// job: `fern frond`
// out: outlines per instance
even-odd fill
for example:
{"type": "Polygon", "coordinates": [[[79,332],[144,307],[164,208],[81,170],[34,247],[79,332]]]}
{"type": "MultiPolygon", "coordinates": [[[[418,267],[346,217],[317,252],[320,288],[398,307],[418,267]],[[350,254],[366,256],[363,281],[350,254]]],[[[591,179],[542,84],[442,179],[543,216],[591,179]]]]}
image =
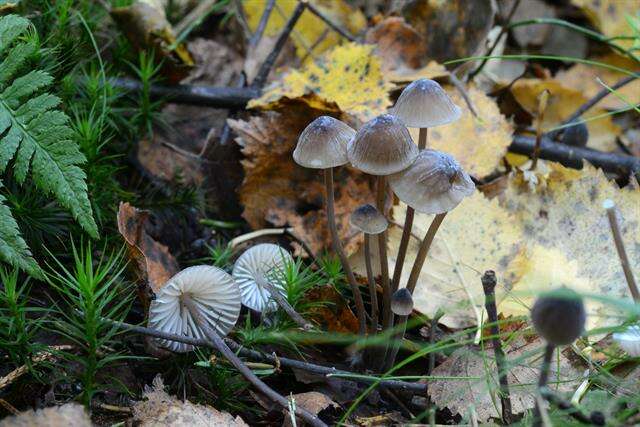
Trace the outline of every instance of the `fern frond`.
{"type": "MultiPolygon", "coordinates": [[[[60,103],[59,98],[43,91],[54,82],[52,76],[45,71],[31,68],[34,56],[40,52],[33,28],[28,20],[16,15],[0,16],[0,173],[4,172],[13,160],[14,179],[21,184],[30,176],[38,189],[54,196],[60,205],[69,210],[78,223],[93,237],[97,237],[98,233],[88,196],[86,176],[81,166],[86,160],[74,139],[68,116],[57,108],[60,103]]],[[[0,220],[3,226],[0,236],[0,257],[31,272],[33,267],[26,268],[28,258],[32,261],[25,242],[19,236],[18,230],[8,208],[4,204],[0,210],[0,220]]]]}
{"type": "Polygon", "coordinates": [[[18,226],[9,209],[5,204],[5,197],[0,194],[0,257],[7,262],[22,269],[31,275],[38,278],[42,278],[43,274],[30,252],[26,243],[21,236],[18,226]]]}

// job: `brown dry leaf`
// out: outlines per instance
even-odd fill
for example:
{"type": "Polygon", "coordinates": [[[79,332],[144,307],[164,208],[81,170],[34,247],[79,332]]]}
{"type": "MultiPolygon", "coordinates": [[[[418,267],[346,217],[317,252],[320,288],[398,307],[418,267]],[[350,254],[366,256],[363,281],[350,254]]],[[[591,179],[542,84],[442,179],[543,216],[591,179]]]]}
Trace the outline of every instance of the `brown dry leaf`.
{"type": "MultiPolygon", "coordinates": [[[[315,415],[317,415],[322,411],[328,408],[339,408],[339,405],[326,395],[322,393],[314,391],[310,391],[312,392],[300,393],[292,395],[291,398],[295,401],[296,407],[301,407],[315,415]]],[[[291,427],[292,425],[291,418],[288,411],[285,411],[285,417],[283,427],[291,427]]],[[[298,424],[303,422],[299,419],[298,419],[298,424]]]]}
{"type": "Polygon", "coordinates": [[[75,403],[68,403],[60,406],[55,406],[37,410],[30,410],[22,412],[20,414],[0,420],[0,427],[92,427],[93,425],[89,416],[82,405],[75,403]]]}
{"type": "MultiPolygon", "coordinates": [[[[473,115],[457,90],[451,87],[445,88],[455,103],[462,108],[463,114],[459,120],[450,124],[429,129],[427,146],[431,148],[443,151],[453,155],[468,173],[478,178],[482,178],[490,174],[497,168],[511,143],[513,130],[511,125],[501,113],[495,101],[471,85],[468,89],[469,97],[479,115],[478,119],[473,115]]],[[[414,141],[418,141],[418,129],[410,130],[414,141]]]]}
{"type": "MultiPolygon", "coordinates": [[[[322,112],[310,109],[305,104],[291,104],[280,112],[268,111],[247,121],[239,120],[229,120],[230,127],[239,135],[236,140],[241,147],[245,158],[242,162],[245,174],[244,180],[239,190],[240,201],[244,208],[243,216],[254,229],[264,228],[269,223],[275,226],[292,226],[295,234],[305,240],[316,254],[330,247],[330,237],[327,227],[324,206],[324,188],[322,171],[300,167],[292,160],[292,153],[301,130],[322,112]]],[[[363,238],[349,223],[349,215],[358,206],[374,199],[372,185],[364,175],[354,169],[344,167],[335,169],[335,209],[338,232],[348,253],[355,252],[363,238]]]]}
{"type": "MultiPolygon", "coordinates": [[[[605,36],[612,37],[633,35],[633,30],[626,18],[637,19],[638,3],[636,0],[572,0],[571,2],[576,6],[581,7],[587,16],[593,23],[605,36]]],[[[633,44],[633,40],[617,40],[615,43],[625,48],[630,48],[633,44]]]]}
{"type": "Polygon", "coordinates": [[[364,122],[385,112],[390,103],[387,95],[392,86],[386,80],[381,68],[381,61],[373,52],[374,46],[348,43],[331,50],[319,61],[311,63],[299,70],[292,70],[275,83],[259,98],[249,102],[248,108],[274,109],[282,106],[287,99],[301,99],[312,108],[325,111],[334,111],[332,106],[337,106],[339,110],[360,121],[364,122]]]}
{"type": "MultiPolygon", "coordinates": [[[[297,56],[303,60],[307,59],[311,62],[316,57],[337,45],[343,38],[329,27],[319,18],[308,10],[305,10],[300,17],[292,33],[291,39],[296,48],[297,56]]],[[[312,0],[311,2],[328,18],[354,35],[358,34],[366,25],[366,19],[363,13],[357,8],[342,0],[312,0]]],[[[296,1],[286,0],[277,0],[263,34],[268,37],[274,37],[278,35],[298,4],[296,1]]],[[[242,3],[251,31],[255,31],[263,13],[266,1],[247,0],[242,3]]]]}
{"type": "Polygon", "coordinates": [[[306,296],[308,301],[322,303],[310,309],[309,318],[320,325],[323,331],[345,334],[356,334],[358,330],[358,323],[357,319],[349,307],[345,299],[330,285],[318,287],[314,287],[306,296]]]}
{"type": "MultiPolygon", "coordinates": [[[[177,262],[170,253],[167,247],[159,243],[149,236],[145,230],[145,224],[148,219],[149,213],[138,209],[127,203],[120,203],[117,219],[119,231],[126,243],[129,250],[129,256],[135,263],[139,280],[155,294],[179,269],[177,262]]],[[[148,298],[144,291],[141,295],[143,302],[148,298]]]]}
{"type": "MultiPolygon", "coordinates": [[[[583,93],[578,90],[564,86],[560,81],[551,79],[544,80],[540,79],[520,79],[512,86],[511,91],[518,103],[535,118],[538,106],[538,97],[546,88],[550,93],[547,108],[544,115],[543,130],[547,131],[560,124],[588,99],[583,93]]],[[[616,136],[621,132],[619,127],[612,122],[611,117],[607,116],[587,123],[589,134],[588,147],[608,152],[616,149],[616,136]]],[[[585,119],[606,113],[602,108],[592,108],[582,117],[585,119]]]]}
{"type": "Polygon", "coordinates": [[[239,416],[234,417],[229,413],[219,411],[210,406],[191,403],[190,401],[182,401],[164,391],[163,379],[158,374],[153,381],[153,387],[145,386],[144,396],[146,400],[136,403],[133,407],[133,414],[135,422],[142,427],[249,427],[239,416]]]}
{"type": "Polygon", "coordinates": [[[385,78],[390,81],[396,83],[408,83],[422,78],[437,79],[443,78],[449,76],[449,73],[444,66],[434,61],[429,61],[427,65],[421,68],[415,69],[403,68],[395,70],[392,70],[385,74],[385,78]]]}
{"type": "MultiPolygon", "coordinates": [[[[479,421],[483,422],[500,418],[500,400],[497,394],[499,390],[495,360],[491,349],[480,351],[461,346],[447,360],[434,369],[432,376],[463,377],[459,379],[442,379],[431,381],[427,392],[439,408],[448,408],[455,414],[466,415],[472,405],[477,413],[479,421]]],[[[510,368],[508,376],[513,414],[519,414],[534,407],[536,390],[544,343],[539,339],[530,343],[519,340],[506,349],[506,358],[510,368]]],[[[582,380],[581,373],[564,354],[559,352],[559,365],[555,362],[551,364],[549,388],[559,392],[572,392],[582,380]]]]}
{"type": "MultiPolygon", "coordinates": [[[[612,70],[585,64],[575,64],[571,68],[561,71],[556,75],[556,79],[565,86],[576,90],[580,92],[587,98],[592,98],[599,92],[605,88],[597,80],[598,77],[606,84],[611,86],[623,78],[628,76],[623,73],[612,70]]],[[[631,60],[615,53],[611,53],[602,57],[597,57],[592,60],[601,62],[625,69],[631,71],[640,71],[639,65],[631,60]]],[[[640,103],[640,80],[636,80],[617,90],[617,93],[633,104],[640,103]]],[[[628,107],[628,105],[611,93],[595,106],[603,109],[612,110],[628,107]]]]}
{"type": "Polygon", "coordinates": [[[201,186],[204,180],[204,176],[201,170],[201,161],[194,156],[187,156],[160,142],[167,142],[167,138],[160,133],[156,133],[154,140],[147,138],[142,139],[138,142],[136,155],[141,167],[153,178],[166,182],[181,182],[179,184],[201,186]]]}
{"type": "Polygon", "coordinates": [[[422,36],[401,17],[388,17],[367,31],[365,42],[376,45],[375,51],[382,59],[382,66],[385,71],[408,68],[415,69],[422,67],[426,54],[426,45],[422,36]]]}

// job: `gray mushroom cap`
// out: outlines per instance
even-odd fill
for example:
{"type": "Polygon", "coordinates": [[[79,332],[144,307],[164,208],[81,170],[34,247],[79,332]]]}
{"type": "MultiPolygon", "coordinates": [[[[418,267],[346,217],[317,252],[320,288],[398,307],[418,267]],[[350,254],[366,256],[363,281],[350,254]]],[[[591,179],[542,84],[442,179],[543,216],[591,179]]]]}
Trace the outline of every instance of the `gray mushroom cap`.
{"type": "Polygon", "coordinates": [[[547,292],[540,296],[536,301],[531,310],[531,318],[536,331],[548,342],[556,346],[570,344],[574,341],[583,333],[586,320],[586,313],[581,296],[574,291],[567,288],[561,288],[547,292]]]}
{"type": "Polygon", "coordinates": [[[360,205],[355,211],[353,211],[350,217],[350,224],[361,232],[368,234],[379,234],[385,231],[388,226],[388,222],[384,215],[379,212],[377,208],[369,204],[360,205]]]}
{"type": "Polygon", "coordinates": [[[451,99],[438,83],[429,79],[424,78],[415,81],[408,85],[403,91],[392,109],[392,113],[402,121],[408,127],[426,128],[433,127],[450,123],[459,119],[461,115],[461,110],[451,99]]]}
{"type": "Polygon", "coordinates": [[[295,162],[304,167],[316,169],[325,169],[340,166],[348,163],[347,152],[347,144],[355,135],[355,130],[343,122],[334,118],[327,116],[320,116],[310,123],[303,131],[300,135],[293,156],[295,162]]]}
{"type": "MultiPolygon", "coordinates": [[[[202,317],[222,336],[226,336],[236,323],[240,313],[241,301],[239,288],[231,276],[222,269],[211,266],[201,265],[187,268],[172,277],[160,290],[150,305],[148,327],[165,332],[197,338],[207,338],[200,328],[189,310],[183,303],[183,297],[188,296],[192,301],[194,306],[199,310],[202,317]]],[[[187,352],[193,350],[193,346],[186,344],[168,340],[158,339],[159,344],[164,347],[176,352],[187,352]]]]}
{"type": "Polygon", "coordinates": [[[394,314],[401,316],[408,316],[413,310],[413,299],[411,293],[408,289],[404,288],[400,288],[392,294],[391,305],[391,309],[394,314]]]}
{"type": "Polygon", "coordinates": [[[239,287],[242,299],[242,304],[258,312],[275,310],[277,305],[268,290],[262,282],[267,281],[275,288],[284,293],[282,281],[277,277],[287,263],[293,262],[293,258],[285,249],[278,245],[266,243],[253,246],[244,252],[235,263],[232,274],[239,287]]]}
{"type": "Polygon", "coordinates": [[[466,197],[471,195],[475,190],[475,185],[469,176],[452,156],[439,151],[427,149],[420,152],[417,159],[410,167],[403,171],[393,175],[388,178],[390,186],[400,200],[420,212],[430,214],[438,214],[447,212],[453,209],[466,197]]]}
{"type": "Polygon", "coordinates": [[[348,158],[354,167],[373,175],[389,175],[407,168],[415,159],[419,151],[412,139],[407,129],[398,118],[389,114],[382,114],[362,126],[348,146],[348,158]]]}

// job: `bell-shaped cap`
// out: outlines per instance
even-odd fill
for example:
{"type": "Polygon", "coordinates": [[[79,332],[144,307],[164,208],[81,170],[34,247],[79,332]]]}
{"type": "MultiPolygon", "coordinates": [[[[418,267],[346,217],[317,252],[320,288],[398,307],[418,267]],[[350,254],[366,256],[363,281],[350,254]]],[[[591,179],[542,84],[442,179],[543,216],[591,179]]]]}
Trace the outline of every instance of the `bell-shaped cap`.
{"type": "Polygon", "coordinates": [[[325,169],[340,166],[348,163],[347,154],[347,144],[355,135],[355,130],[343,122],[332,117],[326,116],[320,116],[309,124],[303,131],[300,136],[293,154],[294,161],[298,164],[304,167],[316,169],[325,169]]]}
{"type": "Polygon", "coordinates": [[[293,262],[291,255],[283,248],[274,244],[258,244],[245,251],[235,262],[232,274],[240,289],[243,304],[248,307],[258,312],[276,310],[277,304],[264,284],[265,280],[274,287],[284,293],[282,281],[280,277],[286,265],[293,262]]]}
{"type": "Polygon", "coordinates": [[[357,133],[355,137],[348,145],[348,157],[353,166],[367,173],[374,175],[389,175],[405,169],[414,161],[419,151],[417,147],[413,142],[407,128],[401,123],[399,119],[389,114],[383,114],[366,123],[357,133]]]}
{"type": "Polygon", "coordinates": [[[403,171],[393,175],[388,178],[390,186],[400,200],[420,212],[430,214],[438,214],[447,212],[453,209],[466,197],[474,193],[475,187],[474,183],[453,157],[448,154],[439,151],[427,149],[421,151],[416,160],[410,167],[403,171]]]}
{"type": "Polygon", "coordinates": [[[574,291],[567,288],[561,288],[546,293],[540,296],[536,301],[531,310],[531,318],[536,331],[549,343],[556,346],[571,344],[574,341],[583,333],[586,319],[586,314],[583,302],[581,296],[574,291]]]}
{"type": "Polygon", "coordinates": [[[377,208],[369,204],[365,204],[358,207],[350,216],[350,223],[352,226],[366,234],[379,234],[385,231],[388,226],[388,222],[384,215],[379,212],[377,208]]]}
{"type": "Polygon", "coordinates": [[[403,91],[392,109],[392,113],[402,121],[407,127],[428,128],[450,123],[459,119],[461,115],[461,110],[451,99],[438,83],[429,79],[424,78],[415,81],[408,85],[403,91]]]}
{"type": "MultiPolygon", "coordinates": [[[[222,336],[226,336],[236,323],[240,313],[241,301],[239,288],[230,275],[220,268],[209,266],[201,265],[187,268],[172,277],[160,290],[150,305],[148,327],[165,332],[197,338],[206,338],[205,334],[200,328],[191,312],[183,302],[185,296],[190,298],[194,307],[201,311],[199,317],[208,322],[208,326],[215,329],[222,336]]],[[[176,352],[187,352],[192,350],[194,346],[169,340],[158,339],[160,345],[176,352]]]]}
{"type": "Polygon", "coordinates": [[[407,316],[412,313],[414,302],[411,293],[407,288],[401,288],[393,293],[391,301],[391,309],[393,313],[399,316],[407,316]]]}
{"type": "Polygon", "coordinates": [[[632,325],[625,330],[621,332],[617,332],[613,334],[613,338],[620,346],[624,350],[632,357],[640,357],[640,325],[632,325]]]}

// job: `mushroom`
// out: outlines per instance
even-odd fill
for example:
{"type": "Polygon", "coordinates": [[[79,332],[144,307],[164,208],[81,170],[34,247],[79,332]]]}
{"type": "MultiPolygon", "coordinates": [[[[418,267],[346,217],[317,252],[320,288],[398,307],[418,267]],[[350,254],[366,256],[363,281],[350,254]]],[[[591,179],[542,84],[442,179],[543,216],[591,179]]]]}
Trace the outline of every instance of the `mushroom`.
{"type": "Polygon", "coordinates": [[[313,326],[308,322],[289,304],[284,295],[283,281],[279,275],[287,265],[294,262],[290,254],[278,245],[266,243],[256,245],[245,251],[237,260],[234,265],[232,275],[239,287],[243,305],[260,312],[275,309],[278,304],[297,324],[308,330],[313,326]]]}
{"type": "Polygon", "coordinates": [[[365,262],[370,295],[372,326],[372,331],[377,331],[378,321],[378,305],[376,287],[371,260],[371,253],[370,236],[382,233],[388,228],[388,220],[375,207],[369,204],[365,204],[357,208],[350,216],[350,222],[353,227],[364,233],[364,240],[365,262]]]}
{"type": "MultiPolygon", "coordinates": [[[[236,323],[240,313],[241,301],[239,289],[231,276],[221,269],[210,266],[194,266],[185,269],[174,276],[162,287],[150,305],[149,312],[149,327],[165,332],[184,335],[196,338],[205,338],[202,323],[195,320],[194,310],[198,312],[200,318],[221,336],[226,336],[236,323]]],[[[193,346],[168,340],[159,340],[160,345],[176,352],[188,352],[193,350],[193,346]]]]}
{"type": "MultiPolygon", "coordinates": [[[[348,157],[353,166],[367,173],[378,176],[377,183],[377,196],[376,207],[380,212],[384,212],[387,185],[386,176],[403,170],[410,166],[415,160],[419,150],[413,142],[407,129],[397,117],[389,114],[383,114],[366,123],[358,132],[348,147],[348,157]]],[[[387,258],[387,232],[378,234],[378,245],[381,267],[382,285],[384,292],[383,328],[391,327],[392,317],[390,308],[391,288],[389,281],[389,276],[387,258]]]]}
{"type": "Polygon", "coordinates": [[[359,325],[359,333],[363,336],[366,332],[366,318],[363,300],[358,285],[338,236],[335,218],[334,199],[333,168],[348,163],[347,152],[347,145],[354,136],[356,132],[343,122],[328,116],[321,116],[316,119],[305,128],[301,134],[293,154],[294,159],[300,166],[324,170],[324,179],[326,190],[326,207],[327,219],[332,240],[332,246],[339,258],[353,294],[359,325]]]}
{"type": "MultiPolygon", "coordinates": [[[[149,327],[160,331],[207,340],[251,383],[261,392],[286,409],[291,408],[290,401],[272,389],[256,376],[236,355],[227,345],[223,338],[234,326],[239,316],[241,300],[239,289],[231,276],[222,269],[211,266],[192,266],[175,275],[161,288],[156,297],[151,303],[149,313],[149,327]]],[[[319,427],[327,426],[318,417],[300,407],[295,407],[295,413],[312,425],[319,427]]],[[[159,341],[161,345],[177,352],[186,352],[192,350],[193,346],[163,339],[159,341]]]]}
{"type": "MultiPolygon", "coordinates": [[[[548,378],[550,365],[554,350],[558,346],[571,344],[583,333],[586,319],[586,313],[581,296],[574,291],[567,288],[560,288],[541,295],[534,304],[531,310],[531,318],[535,329],[547,342],[538,384],[538,390],[546,387],[548,378]]],[[[540,409],[536,403],[534,423],[539,423],[540,409]]]]}
{"type": "Polygon", "coordinates": [[[392,297],[391,306],[393,313],[400,316],[406,316],[410,315],[413,310],[413,305],[414,305],[411,292],[405,288],[401,288],[394,292],[392,297]]]}
{"type": "Polygon", "coordinates": [[[570,123],[570,126],[565,129],[561,137],[561,143],[572,146],[579,147],[586,147],[589,137],[589,132],[587,127],[585,123],[580,121],[570,123]]]}
{"type": "Polygon", "coordinates": [[[640,325],[632,325],[627,328],[623,331],[614,333],[613,336],[614,340],[619,344],[621,348],[627,352],[630,356],[635,357],[640,357],[640,325]]]}
{"type": "MultiPolygon", "coordinates": [[[[432,80],[424,78],[415,81],[408,85],[402,92],[391,112],[403,122],[406,126],[419,128],[418,146],[419,150],[425,150],[427,143],[428,128],[450,123],[457,120],[461,115],[461,110],[451,99],[438,83],[432,80]]],[[[415,213],[412,207],[408,206],[406,212],[404,226],[396,260],[392,282],[392,290],[394,291],[398,289],[410,238],[415,213]]]]}

